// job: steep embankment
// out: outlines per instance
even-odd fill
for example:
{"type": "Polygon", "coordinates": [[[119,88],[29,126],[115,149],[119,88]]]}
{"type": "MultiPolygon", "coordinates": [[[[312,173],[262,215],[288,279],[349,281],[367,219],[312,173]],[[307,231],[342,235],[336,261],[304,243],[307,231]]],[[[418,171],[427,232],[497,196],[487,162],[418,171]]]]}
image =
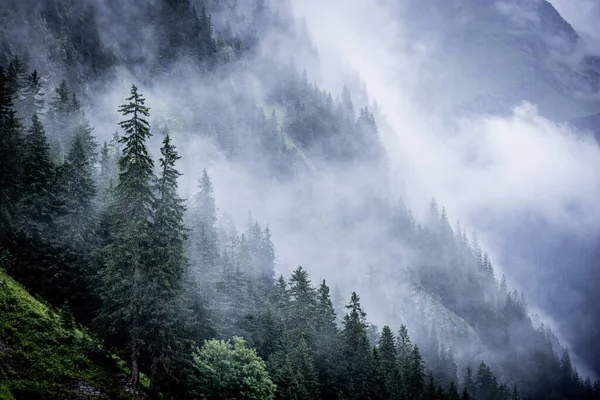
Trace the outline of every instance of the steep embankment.
{"type": "Polygon", "coordinates": [[[54,311],[33,297],[20,285],[0,269],[0,399],[126,399],[138,397],[128,392],[123,383],[127,372],[122,361],[109,353],[87,332],[74,324],[69,318],[54,311]]]}

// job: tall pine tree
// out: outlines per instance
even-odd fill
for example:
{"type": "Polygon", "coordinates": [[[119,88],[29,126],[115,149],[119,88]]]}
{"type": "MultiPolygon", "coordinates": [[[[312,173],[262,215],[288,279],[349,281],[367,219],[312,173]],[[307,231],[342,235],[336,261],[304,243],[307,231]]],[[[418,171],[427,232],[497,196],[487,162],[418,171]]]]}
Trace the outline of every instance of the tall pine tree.
{"type": "Polygon", "coordinates": [[[119,110],[128,119],[119,123],[125,133],[119,141],[124,145],[123,154],[119,161],[119,175],[109,212],[109,238],[104,249],[105,265],[102,274],[102,286],[101,293],[103,304],[99,320],[104,323],[109,332],[119,333],[124,340],[131,366],[131,386],[139,387],[139,363],[144,344],[145,326],[148,321],[148,313],[144,308],[148,296],[152,295],[148,290],[148,278],[155,254],[153,247],[150,225],[154,217],[155,198],[152,185],[154,178],[153,168],[154,164],[148,152],[145,141],[151,136],[148,122],[145,118],[149,117],[149,108],[145,106],[145,100],[134,84],[131,90],[131,96],[127,99],[128,103],[121,106],[119,110]]]}
{"type": "Polygon", "coordinates": [[[150,316],[143,333],[147,349],[151,382],[151,388],[153,392],[159,388],[163,379],[170,371],[178,344],[178,329],[188,260],[185,253],[184,242],[187,236],[187,230],[182,222],[185,211],[184,200],[179,197],[177,191],[178,185],[177,180],[181,174],[175,168],[175,163],[179,158],[168,134],[163,141],[160,163],[161,170],[156,185],[156,198],[152,231],[152,248],[154,254],[147,280],[147,294],[152,300],[148,301],[144,311],[150,316]]]}
{"type": "Polygon", "coordinates": [[[372,354],[367,335],[366,313],[362,309],[359,296],[353,291],[350,301],[346,306],[347,312],[344,318],[342,335],[344,344],[344,355],[347,369],[346,374],[346,379],[349,396],[352,398],[370,398],[371,392],[373,387],[372,376],[373,372],[372,363],[372,354]]]}

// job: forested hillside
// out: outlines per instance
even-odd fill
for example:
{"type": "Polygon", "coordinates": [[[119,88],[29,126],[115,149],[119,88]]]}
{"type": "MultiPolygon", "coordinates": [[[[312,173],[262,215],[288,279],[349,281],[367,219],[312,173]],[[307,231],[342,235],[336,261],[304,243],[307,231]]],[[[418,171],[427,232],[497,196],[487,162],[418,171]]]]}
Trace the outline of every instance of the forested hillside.
{"type": "Polygon", "coordinates": [[[579,373],[567,348],[527,305],[526,294],[510,287],[477,237],[433,199],[419,217],[389,188],[401,181],[389,168],[390,157],[380,136],[392,128],[358,78],[342,76],[346,82],[336,94],[317,85],[306,72],[320,59],[302,23],[295,20],[289,2],[160,0],[144,2],[47,0],[40,2],[2,0],[0,28],[0,398],[312,399],[495,400],[600,398],[600,382],[579,373]]]}

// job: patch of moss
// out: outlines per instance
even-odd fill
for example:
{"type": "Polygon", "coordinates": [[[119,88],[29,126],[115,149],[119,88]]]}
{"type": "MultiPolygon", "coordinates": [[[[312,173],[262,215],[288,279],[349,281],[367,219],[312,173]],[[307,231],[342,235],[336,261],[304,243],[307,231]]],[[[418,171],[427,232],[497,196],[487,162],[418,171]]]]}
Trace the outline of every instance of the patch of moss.
{"type": "Polygon", "coordinates": [[[91,334],[83,328],[70,328],[62,315],[33,297],[20,285],[0,269],[0,399],[54,399],[58,398],[71,399],[130,399],[131,395],[123,391],[119,379],[125,372],[122,360],[107,352],[91,334]]]}
{"type": "Polygon", "coordinates": [[[8,385],[4,382],[0,382],[0,400],[14,400],[14,398],[8,387],[8,385]]]}

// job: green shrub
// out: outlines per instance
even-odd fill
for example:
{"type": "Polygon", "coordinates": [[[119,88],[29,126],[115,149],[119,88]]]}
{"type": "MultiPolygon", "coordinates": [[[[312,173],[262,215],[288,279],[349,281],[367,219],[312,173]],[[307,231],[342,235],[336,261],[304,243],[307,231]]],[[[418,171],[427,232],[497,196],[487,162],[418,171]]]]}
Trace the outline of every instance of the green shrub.
{"type": "Polygon", "coordinates": [[[255,350],[246,347],[244,339],[239,337],[234,337],[233,342],[227,341],[209,340],[193,354],[194,364],[194,371],[192,375],[190,387],[195,388],[189,394],[192,399],[203,399],[226,400],[240,399],[259,400],[268,400],[274,398],[276,387],[269,377],[264,361],[257,355],[255,350]]]}

